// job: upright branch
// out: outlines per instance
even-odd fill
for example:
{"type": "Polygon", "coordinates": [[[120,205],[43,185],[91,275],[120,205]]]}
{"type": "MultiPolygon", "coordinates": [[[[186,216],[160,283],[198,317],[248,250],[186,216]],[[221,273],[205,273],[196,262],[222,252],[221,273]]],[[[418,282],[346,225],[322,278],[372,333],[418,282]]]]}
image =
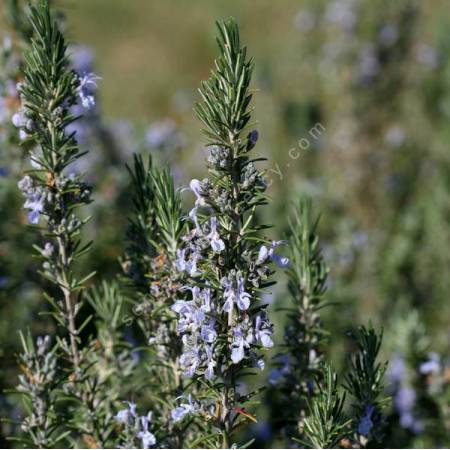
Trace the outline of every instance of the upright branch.
{"type": "MultiPolygon", "coordinates": [[[[22,140],[31,149],[30,156],[32,169],[19,183],[19,187],[26,199],[24,206],[28,211],[29,223],[40,226],[46,241],[44,245],[35,247],[43,263],[42,275],[56,287],[46,295],[53,308],[52,315],[64,331],[57,339],[67,373],[64,383],[65,392],[72,394],[75,401],[81,403],[83,412],[82,418],[78,423],[83,433],[95,441],[97,445],[102,445],[102,427],[97,423],[101,414],[93,414],[99,408],[94,394],[98,386],[85,378],[87,348],[81,349],[80,334],[90,318],[79,324],[77,318],[83,303],[84,284],[93,274],[78,278],[75,272],[75,262],[90,249],[90,243],[83,244],[80,237],[81,229],[88,219],[80,219],[76,213],[77,209],[90,203],[91,188],[83,181],[82,175],[73,171],[70,165],[83,155],[78,148],[74,133],[67,132],[69,125],[78,119],[70,113],[70,108],[79,102],[83,104],[86,97],[85,85],[87,81],[70,69],[64,38],[58,29],[57,24],[52,20],[47,0],[41,0],[37,7],[30,6],[30,23],[33,31],[30,48],[25,57],[24,80],[19,89],[22,108],[13,118],[14,124],[20,128],[22,140]]],[[[73,422],[78,420],[74,415],[73,422]]]]}
{"type": "Polygon", "coordinates": [[[30,50],[25,57],[24,81],[20,88],[23,109],[15,120],[26,135],[26,140],[35,144],[35,150],[31,154],[31,162],[34,169],[20,181],[19,186],[26,198],[24,207],[29,210],[28,219],[33,224],[38,224],[42,218],[45,223],[44,229],[48,240],[43,248],[36,248],[44,260],[44,275],[59,288],[60,296],[50,300],[55,307],[54,314],[57,321],[66,328],[69,336],[69,345],[62,345],[76,372],[78,371],[81,357],[78,347],[79,339],[79,330],[76,324],[76,317],[79,311],[84,282],[89,276],[79,280],[74,273],[74,261],[89,250],[90,244],[82,245],[79,235],[82,227],[86,221],[78,218],[75,214],[76,209],[90,202],[90,188],[83,182],[81,175],[70,172],[69,165],[83,155],[79,151],[74,134],[66,133],[66,127],[76,119],[69,112],[70,107],[77,103],[79,80],[75,72],[69,70],[64,38],[51,18],[48,3],[43,0],[38,7],[31,7],[30,21],[34,31],[30,50]]]}
{"type": "Polygon", "coordinates": [[[337,448],[341,441],[346,438],[351,420],[346,417],[343,411],[345,399],[345,394],[339,393],[337,376],[333,369],[330,365],[325,365],[324,369],[323,378],[319,384],[318,395],[312,400],[308,402],[308,406],[309,412],[308,416],[304,421],[304,428],[303,441],[298,441],[310,448],[322,449],[325,448],[337,448]]]}
{"type": "Polygon", "coordinates": [[[210,151],[208,159],[209,178],[200,181],[194,178],[189,185],[196,198],[194,207],[189,214],[190,229],[177,253],[176,267],[183,281],[179,299],[172,307],[178,315],[177,331],[182,336],[183,350],[180,361],[185,376],[194,378],[198,382],[200,399],[195,400],[191,397],[174,411],[174,421],[181,421],[183,417],[194,412],[203,414],[214,429],[212,436],[204,445],[230,447],[236,429],[241,423],[255,419],[243,407],[256,392],[243,396],[238,393],[238,383],[246,368],[265,366],[258,350],[272,347],[272,326],[266,314],[266,305],[262,305],[259,298],[261,292],[271,284],[268,279],[272,272],[268,264],[273,260],[284,266],[288,262],[274,253],[279,242],[269,242],[259,235],[267,226],[257,224],[256,209],[267,202],[264,193],[266,186],[262,172],[255,167],[256,159],[250,153],[259,137],[256,130],[249,130],[251,115],[250,103],[252,96],[250,85],[254,60],[247,58],[246,47],[241,47],[237,23],[231,19],[218,25],[218,43],[220,54],[215,63],[215,69],[207,81],[202,82],[200,90],[202,101],[195,106],[196,113],[205,126],[206,144],[210,151]]]}
{"type": "Polygon", "coordinates": [[[384,395],[383,377],[388,363],[381,363],[377,361],[382,341],[382,333],[378,334],[372,326],[367,327],[361,326],[353,337],[358,351],[349,358],[349,369],[344,386],[353,398],[353,411],[355,419],[353,423],[353,429],[356,440],[360,446],[365,447],[370,443],[381,442],[384,435],[383,430],[385,426],[385,416],[383,412],[387,399],[384,395]]]}
{"type": "Polygon", "coordinates": [[[56,416],[56,405],[55,389],[58,385],[57,360],[55,353],[51,348],[50,336],[39,337],[35,345],[29,333],[26,337],[20,334],[24,351],[20,356],[20,361],[22,373],[19,377],[18,391],[24,394],[24,402],[26,411],[28,415],[22,422],[22,430],[26,432],[31,443],[38,448],[52,448],[64,435],[58,435],[58,427],[59,421],[56,416]]]}
{"type": "Polygon", "coordinates": [[[321,363],[324,359],[324,353],[328,340],[328,333],[324,327],[320,316],[321,310],[327,305],[324,298],[328,273],[328,269],[322,256],[317,232],[318,218],[313,218],[312,213],[311,202],[303,199],[293,211],[288,238],[290,253],[290,265],[287,271],[288,281],[288,287],[291,297],[291,303],[287,310],[287,322],[284,336],[285,352],[276,356],[278,368],[272,372],[269,380],[282,394],[282,401],[293,406],[283,408],[282,419],[288,426],[285,431],[290,435],[301,436],[303,428],[303,420],[306,414],[308,401],[317,393],[322,371],[321,363]]]}
{"type": "Polygon", "coordinates": [[[153,166],[150,157],[146,163],[141,156],[135,155],[133,168],[129,168],[132,181],[133,197],[133,209],[127,233],[128,245],[122,263],[123,268],[132,289],[130,293],[133,303],[133,320],[137,321],[147,340],[149,355],[148,375],[151,380],[147,391],[156,407],[153,421],[161,423],[164,428],[164,435],[158,439],[158,444],[173,447],[182,447],[185,439],[184,433],[173,433],[173,423],[167,423],[170,416],[170,410],[178,396],[183,393],[180,365],[181,344],[176,333],[175,315],[170,306],[176,301],[179,286],[178,281],[179,276],[175,267],[177,250],[181,243],[181,237],[185,231],[180,194],[175,188],[173,180],[168,170],[160,170],[153,166]]]}

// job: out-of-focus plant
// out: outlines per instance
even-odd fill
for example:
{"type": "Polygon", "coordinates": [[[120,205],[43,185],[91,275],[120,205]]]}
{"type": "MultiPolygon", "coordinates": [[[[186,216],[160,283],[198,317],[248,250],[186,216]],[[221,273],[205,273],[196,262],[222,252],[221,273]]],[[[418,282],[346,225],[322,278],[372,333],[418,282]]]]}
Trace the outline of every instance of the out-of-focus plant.
{"type": "Polygon", "coordinates": [[[371,325],[367,328],[362,325],[353,337],[357,348],[356,353],[349,358],[349,366],[344,387],[351,396],[354,420],[352,426],[356,442],[362,447],[366,447],[374,442],[382,442],[384,436],[385,418],[383,411],[388,399],[384,395],[383,377],[386,369],[387,363],[382,364],[377,361],[382,343],[382,334],[378,335],[371,325]]]}
{"type": "Polygon", "coordinates": [[[275,386],[271,393],[279,391],[283,394],[280,406],[283,410],[282,423],[286,437],[318,448],[335,446],[343,439],[360,447],[366,447],[373,440],[381,442],[383,437],[384,417],[382,410],[385,402],[383,395],[383,378],[385,366],[377,362],[381,345],[381,339],[372,328],[360,327],[354,337],[357,352],[349,358],[344,387],[353,399],[351,413],[343,416],[345,395],[339,393],[336,376],[330,365],[324,365],[329,343],[329,333],[325,327],[320,315],[324,307],[328,305],[324,297],[328,271],[322,256],[317,233],[318,219],[313,219],[310,202],[303,201],[295,210],[288,239],[290,247],[290,266],[288,272],[288,284],[293,306],[289,308],[284,339],[285,353],[277,356],[278,366],[272,373],[269,381],[275,386]]]}
{"type": "Polygon", "coordinates": [[[321,378],[324,352],[328,342],[328,332],[324,326],[320,315],[321,311],[327,304],[324,296],[328,270],[321,253],[317,231],[318,219],[312,219],[311,202],[303,201],[294,210],[287,242],[290,250],[290,264],[287,271],[289,292],[292,299],[291,307],[282,309],[287,312],[287,321],[284,338],[285,353],[276,356],[277,368],[273,370],[268,380],[283,394],[281,405],[287,403],[291,404],[292,408],[281,407],[281,422],[288,424],[288,429],[284,431],[290,436],[295,435],[302,432],[304,419],[306,414],[307,402],[317,391],[316,380],[321,378]]]}

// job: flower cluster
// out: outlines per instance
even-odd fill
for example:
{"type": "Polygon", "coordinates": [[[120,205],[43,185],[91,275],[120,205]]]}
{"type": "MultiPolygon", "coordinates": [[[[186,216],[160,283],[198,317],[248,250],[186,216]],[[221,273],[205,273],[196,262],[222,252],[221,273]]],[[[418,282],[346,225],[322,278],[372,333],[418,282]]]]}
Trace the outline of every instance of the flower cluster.
{"type": "MultiPolygon", "coordinates": [[[[197,114],[205,126],[209,149],[207,178],[190,180],[189,187],[196,199],[187,216],[187,231],[177,249],[177,256],[174,263],[181,285],[179,297],[171,309],[177,314],[177,331],[181,337],[183,348],[180,360],[185,375],[197,379],[204,377],[208,389],[202,398],[222,398],[220,417],[215,421],[225,446],[237,419],[231,412],[242,405],[237,404],[237,383],[241,370],[250,367],[264,368],[264,362],[259,351],[273,347],[273,327],[268,317],[266,305],[261,303],[260,294],[270,285],[271,265],[274,261],[279,267],[288,267],[288,259],[276,253],[276,249],[283,241],[270,242],[259,232],[267,227],[257,222],[256,209],[266,203],[264,193],[267,186],[263,174],[255,165],[256,159],[248,154],[255,147],[259,136],[257,131],[245,131],[250,118],[249,104],[251,99],[249,87],[253,65],[246,57],[246,49],[240,47],[237,27],[234,20],[219,24],[219,45],[222,53],[216,61],[216,70],[200,90],[204,102],[195,105],[197,114]]],[[[183,411],[193,411],[186,407],[183,411]]]]}
{"type": "Polygon", "coordinates": [[[36,185],[33,180],[30,176],[26,175],[24,178],[19,181],[18,186],[23,195],[25,196],[26,200],[23,207],[29,210],[28,217],[29,222],[33,224],[38,224],[40,216],[43,213],[47,196],[47,194],[44,189],[40,185],[36,185]]]}
{"type": "Polygon", "coordinates": [[[25,418],[22,423],[22,430],[28,433],[32,436],[34,445],[39,448],[44,448],[52,446],[55,441],[55,419],[54,415],[55,409],[53,390],[58,381],[58,377],[57,358],[52,348],[51,340],[50,336],[38,337],[35,345],[29,336],[25,337],[21,335],[24,352],[20,356],[20,361],[24,369],[24,374],[19,376],[19,383],[18,390],[26,395],[31,402],[32,406],[30,415],[25,418]]]}
{"type": "Polygon", "coordinates": [[[201,410],[199,403],[193,400],[192,395],[188,395],[187,401],[181,397],[176,400],[181,400],[178,407],[175,408],[171,413],[171,417],[174,422],[180,422],[186,416],[190,414],[195,413],[201,410]]]}
{"type": "Polygon", "coordinates": [[[141,448],[146,449],[154,447],[157,442],[154,434],[150,432],[149,427],[152,421],[153,414],[150,410],[145,416],[138,416],[136,409],[136,404],[131,402],[126,402],[128,407],[118,412],[115,417],[116,421],[123,426],[123,437],[122,448],[137,448],[135,441],[138,440],[141,442],[141,448]]]}
{"type": "Polygon", "coordinates": [[[92,73],[85,73],[78,76],[78,86],[77,90],[81,104],[85,109],[91,109],[96,105],[94,94],[97,88],[97,82],[101,78],[92,73]]]}
{"type": "Polygon", "coordinates": [[[393,401],[395,410],[399,416],[399,420],[401,427],[408,429],[417,434],[423,432],[423,421],[418,415],[416,409],[416,404],[417,396],[415,390],[410,384],[408,380],[406,363],[402,354],[398,353],[393,356],[389,369],[388,375],[393,393],[393,401]]]}
{"type": "Polygon", "coordinates": [[[172,310],[178,314],[177,332],[182,336],[184,351],[180,359],[180,363],[184,370],[184,375],[192,377],[200,367],[205,367],[204,373],[207,379],[212,379],[214,375],[214,368],[216,364],[214,357],[214,347],[217,337],[215,313],[216,307],[211,296],[211,288],[200,289],[197,285],[188,289],[192,292],[192,300],[188,301],[184,300],[179,300],[172,306],[172,310]]]}
{"type": "MultiPolygon", "coordinates": [[[[209,282],[205,267],[211,264],[221,264],[222,255],[226,253],[227,232],[215,215],[199,217],[199,208],[203,207],[207,209],[217,199],[211,191],[211,183],[206,179],[201,182],[194,178],[190,183],[190,188],[196,197],[195,205],[188,214],[193,226],[184,238],[185,246],[177,251],[176,269],[194,282],[199,279],[208,284],[203,289],[195,285],[186,284],[182,290],[191,292],[192,296],[191,300],[179,300],[171,307],[178,315],[178,331],[182,337],[185,350],[181,359],[186,375],[192,376],[201,368],[207,379],[212,379],[218,358],[215,354],[215,343],[220,332],[216,327],[223,315],[235,316],[234,322],[230,324],[231,337],[230,356],[232,363],[237,364],[247,356],[251,356],[252,360],[256,361],[255,352],[250,350],[253,345],[259,344],[266,348],[272,347],[272,326],[264,311],[251,318],[249,311],[252,299],[251,290],[260,286],[262,279],[266,279],[270,272],[267,264],[273,260],[281,267],[288,266],[288,259],[275,253],[275,249],[283,241],[274,241],[271,246],[261,245],[255,257],[247,260],[246,272],[233,268],[213,284],[209,282]],[[209,191],[209,195],[203,194],[209,191]]],[[[261,359],[256,365],[264,367],[261,359]]],[[[214,148],[213,154],[217,154],[217,148],[214,148]]]]}

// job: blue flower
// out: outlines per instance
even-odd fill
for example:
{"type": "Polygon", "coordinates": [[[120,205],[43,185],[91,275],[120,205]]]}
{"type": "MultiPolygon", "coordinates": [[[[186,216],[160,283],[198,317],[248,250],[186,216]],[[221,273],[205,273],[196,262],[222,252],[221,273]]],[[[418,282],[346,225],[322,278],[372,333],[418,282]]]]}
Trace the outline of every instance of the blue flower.
{"type": "Polygon", "coordinates": [[[21,140],[25,140],[28,136],[27,129],[31,129],[32,127],[32,121],[29,119],[27,117],[24,110],[20,110],[12,116],[12,122],[15,127],[19,128],[19,136],[21,140]]]}
{"type": "Polygon", "coordinates": [[[172,411],[171,414],[172,419],[174,422],[178,422],[182,420],[187,414],[195,413],[198,409],[194,402],[193,403],[192,397],[190,394],[188,398],[188,403],[183,403],[172,411]]]}
{"type": "Polygon", "coordinates": [[[249,308],[250,304],[250,294],[249,294],[245,291],[244,284],[244,280],[242,277],[238,277],[237,280],[237,288],[236,295],[237,305],[240,310],[246,310],[249,308]]]}
{"type": "Polygon", "coordinates": [[[80,98],[82,106],[87,109],[92,109],[95,105],[95,99],[93,93],[97,87],[96,81],[101,79],[92,72],[90,73],[86,73],[79,77],[78,94],[80,98]]]}
{"type": "Polygon", "coordinates": [[[439,373],[441,369],[440,358],[440,356],[436,353],[433,352],[429,354],[429,359],[423,363],[419,366],[419,372],[424,375],[435,374],[439,373]]]}
{"type": "Polygon", "coordinates": [[[200,348],[196,345],[185,351],[180,357],[180,365],[183,367],[185,376],[192,377],[195,373],[201,362],[200,348]]]}
{"type": "Polygon", "coordinates": [[[221,280],[221,285],[225,288],[224,291],[224,296],[225,302],[222,309],[223,311],[228,312],[232,310],[235,300],[235,293],[233,288],[232,283],[228,278],[224,277],[221,280]]]}
{"type": "Polygon", "coordinates": [[[214,358],[213,346],[209,345],[205,347],[207,359],[207,367],[205,371],[205,377],[209,380],[211,380],[214,376],[214,369],[216,365],[216,362],[214,358]]]}
{"type": "Polygon", "coordinates": [[[205,201],[202,195],[202,191],[201,182],[197,179],[192,179],[190,182],[189,186],[192,191],[195,195],[196,197],[195,206],[201,206],[205,204],[205,201]]]}
{"type": "Polygon", "coordinates": [[[373,426],[372,416],[375,409],[373,405],[368,405],[365,410],[364,414],[360,419],[358,426],[358,433],[365,436],[368,436],[373,426]]]}
{"type": "Polygon", "coordinates": [[[195,234],[199,236],[203,235],[202,234],[202,229],[198,221],[197,215],[198,207],[199,206],[195,206],[189,213],[189,218],[191,219],[195,226],[195,234]]]}
{"type": "Polygon", "coordinates": [[[88,47],[78,46],[71,48],[71,60],[72,66],[77,72],[82,73],[86,73],[92,71],[93,61],[93,55],[91,50],[88,47]]]}
{"type": "Polygon", "coordinates": [[[116,414],[115,419],[120,423],[124,423],[122,424],[128,423],[129,419],[131,418],[135,418],[136,416],[136,404],[131,402],[124,402],[128,404],[128,408],[121,410],[116,414]]]}
{"type": "Polygon", "coordinates": [[[391,363],[390,361],[389,368],[387,374],[389,380],[391,384],[395,386],[399,386],[404,380],[406,373],[405,362],[403,356],[399,353],[395,353],[392,358],[391,363]]]}
{"type": "Polygon", "coordinates": [[[251,296],[245,291],[244,284],[244,279],[237,275],[236,280],[237,285],[234,289],[233,282],[228,278],[224,276],[221,280],[221,284],[224,288],[224,296],[225,302],[222,309],[223,311],[227,312],[231,311],[235,304],[235,302],[240,310],[247,310],[250,305],[250,300],[251,296]]]}
{"type": "Polygon", "coordinates": [[[279,255],[275,253],[275,249],[280,245],[285,243],[285,241],[272,241],[271,247],[267,249],[267,246],[263,245],[260,248],[256,263],[258,265],[264,264],[269,257],[277,266],[281,268],[285,268],[289,266],[289,258],[279,255]]]}
{"type": "Polygon", "coordinates": [[[31,210],[28,214],[28,218],[29,222],[36,225],[39,221],[40,214],[44,211],[43,195],[38,192],[30,195],[27,199],[24,204],[24,208],[31,210]]]}
{"type": "Polygon", "coordinates": [[[138,432],[137,437],[141,439],[142,441],[142,445],[143,449],[148,449],[156,444],[156,439],[155,437],[150,431],[146,430],[147,431],[142,431],[138,432]]]}
{"type": "Polygon", "coordinates": [[[32,178],[27,175],[18,182],[18,186],[22,193],[26,198],[26,200],[23,206],[25,209],[29,209],[28,218],[29,222],[33,224],[37,224],[39,222],[39,218],[44,209],[45,194],[40,187],[34,187],[32,178]]]}
{"type": "Polygon", "coordinates": [[[287,354],[283,355],[279,355],[278,359],[281,364],[281,366],[271,371],[268,380],[271,385],[276,385],[285,375],[289,374],[290,370],[290,356],[287,354]]]}
{"type": "Polygon", "coordinates": [[[272,330],[272,326],[266,317],[261,317],[261,315],[256,316],[255,333],[255,338],[260,341],[264,348],[271,348],[274,344],[271,338],[273,332],[272,330]]]}
{"type": "Polygon", "coordinates": [[[180,272],[184,272],[186,268],[186,261],[185,257],[186,251],[185,249],[178,249],[176,254],[177,256],[175,263],[175,265],[176,269],[180,272]]]}
{"type": "Polygon", "coordinates": [[[141,429],[136,436],[142,440],[142,445],[144,449],[148,449],[156,444],[156,439],[154,435],[148,430],[149,424],[152,418],[152,412],[150,412],[145,416],[140,417],[140,423],[141,429]]]}
{"type": "Polygon", "coordinates": [[[205,237],[210,240],[211,248],[217,253],[219,253],[225,249],[225,245],[219,234],[217,230],[217,218],[215,217],[211,217],[210,222],[210,233],[205,237]]]}
{"type": "Polygon", "coordinates": [[[259,134],[257,130],[252,130],[248,135],[247,140],[248,138],[247,145],[247,150],[251,150],[255,145],[259,137],[259,134]]]}
{"type": "Polygon", "coordinates": [[[253,334],[251,330],[248,330],[246,333],[242,327],[248,326],[247,320],[243,320],[242,326],[237,324],[233,329],[233,337],[232,346],[231,359],[234,364],[238,364],[245,356],[245,349],[250,347],[254,340],[253,334]]]}
{"type": "Polygon", "coordinates": [[[217,337],[217,333],[214,327],[215,325],[215,320],[211,318],[208,323],[204,324],[201,329],[201,336],[204,341],[208,343],[214,343],[217,337]]]}

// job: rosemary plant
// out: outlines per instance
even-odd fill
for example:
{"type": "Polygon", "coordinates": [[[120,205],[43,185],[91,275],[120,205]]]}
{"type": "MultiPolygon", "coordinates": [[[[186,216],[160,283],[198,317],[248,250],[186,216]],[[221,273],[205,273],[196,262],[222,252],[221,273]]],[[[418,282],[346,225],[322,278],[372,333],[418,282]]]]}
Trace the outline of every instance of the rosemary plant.
{"type": "MultiPolygon", "coordinates": [[[[20,109],[12,118],[32,166],[19,183],[30,223],[41,232],[35,249],[42,264],[51,316],[57,324],[56,337],[22,338],[23,349],[18,390],[23,396],[26,413],[21,422],[26,444],[41,448],[64,445],[68,447],[173,448],[191,447],[224,448],[235,447],[247,423],[258,421],[251,408],[263,388],[253,388],[256,371],[265,369],[264,351],[273,347],[273,327],[262,297],[273,284],[274,265],[287,269],[288,285],[293,305],[289,308],[284,347],[270,380],[282,396],[284,408],[279,427],[292,439],[309,447],[328,448],[339,446],[365,447],[381,443],[384,429],[383,364],[377,363],[382,339],[371,327],[360,327],[354,336],[356,351],[349,361],[342,389],[335,371],[325,358],[329,335],[321,320],[328,270],[319,247],[316,223],[309,202],[300,202],[291,221],[288,241],[270,241],[266,234],[269,226],[259,222],[259,212],[268,202],[264,172],[257,167],[261,160],[252,152],[259,138],[251,118],[253,60],[241,44],[235,19],[217,23],[219,54],[210,78],[200,85],[201,100],[194,109],[203,126],[208,149],[207,178],[190,180],[189,187],[196,202],[186,215],[182,209],[181,190],[177,190],[169,170],[160,170],[137,154],[130,172],[132,189],[132,213],[127,234],[127,246],[122,261],[122,284],[106,282],[88,289],[94,273],[81,275],[77,263],[92,247],[81,237],[87,220],[79,210],[91,204],[91,191],[77,163],[85,154],[77,141],[78,113],[95,106],[94,89],[98,78],[90,72],[79,74],[71,68],[65,41],[50,13],[48,0],[38,0],[38,6],[30,6],[29,26],[17,13],[18,2],[10,0],[12,19],[31,43],[25,57],[23,82],[18,87],[20,109]],[[289,259],[277,253],[277,247],[289,242],[289,259]],[[132,303],[132,314],[125,316],[126,301],[132,303]],[[346,393],[353,400],[346,414],[346,393]],[[249,393],[243,385],[249,380],[249,393]]],[[[435,370],[435,360],[423,361],[425,374],[435,370]]]]}
{"type": "MultiPolygon", "coordinates": [[[[164,427],[164,434],[158,437],[158,444],[181,448],[187,437],[186,433],[174,432],[170,412],[174,405],[175,399],[183,393],[183,384],[179,360],[181,353],[181,343],[176,333],[175,315],[171,310],[171,306],[176,300],[179,287],[177,280],[179,276],[176,271],[175,264],[177,252],[185,227],[181,205],[180,193],[175,189],[173,180],[168,170],[160,170],[153,166],[150,157],[147,163],[139,156],[135,155],[133,169],[129,169],[132,181],[133,193],[133,213],[127,233],[128,245],[122,264],[125,273],[129,279],[133,304],[133,316],[129,317],[129,325],[136,320],[144,334],[150,356],[146,377],[152,381],[146,384],[146,391],[150,395],[154,409],[154,423],[164,427]]],[[[126,434],[124,441],[125,446],[133,445],[133,440],[129,441],[130,431],[126,420],[124,430],[126,434]]],[[[136,437],[135,420],[131,427],[136,437]]],[[[134,419],[138,416],[130,415],[134,419]]]]}
{"type": "Polygon", "coordinates": [[[191,397],[172,412],[173,420],[178,422],[195,413],[203,415],[212,427],[212,433],[201,445],[229,447],[234,443],[237,428],[254,417],[245,410],[245,405],[258,391],[244,395],[238,390],[242,377],[255,367],[265,368],[260,349],[273,347],[272,326],[259,296],[271,283],[268,277],[273,273],[268,264],[273,260],[284,266],[288,262],[274,252],[279,242],[269,242],[259,235],[267,226],[257,224],[256,216],[257,208],[266,204],[265,190],[266,186],[262,173],[254,164],[259,160],[250,154],[258,138],[258,132],[251,128],[250,102],[252,97],[250,86],[254,60],[247,58],[246,47],[241,47],[238,28],[234,18],[218,24],[218,44],[220,53],[210,78],[201,85],[200,92],[202,100],[194,109],[202,122],[210,151],[208,161],[209,177],[201,181],[194,179],[190,182],[190,188],[196,198],[194,207],[189,213],[190,228],[177,252],[176,268],[183,277],[183,287],[179,290],[186,297],[177,301],[172,308],[178,315],[177,329],[184,345],[180,361],[185,377],[192,377],[201,388],[198,400],[191,397]]]}
{"type": "Polygon", "coordinates": [[[49,335],[37,339],[36,346],[29,334],[25,337],[21,334],[24,351],[20,358],[21,367],[23,374],[19,376],[19,385],[18,390],[24,394],[25,407],[28,415],[21,424],[22,430],[29,436],[31,444],[38,448],[47,448],[54,447],[66,434],[58,434],[58,428],[59,422],[57,418],[55,409],[56,399],[55,395],[59,380],[55,350],[51,348],[51,339],[49,335]]]}
{"type": "Polygon", "coordinates": [[[293,406],[283,409],[283,416],[281,422],[290,424],[286,430],[289,435],[301,435],[307,407],[307,401],[318,392],[316,381],[321,379],[322,371],[321,363],[324,359],[324,352],[328,339],[328,331],[324,328],[320,315],[321,310],[327,305],[324,299],[328,271],[320,250],[318,236],[316,231],[318,219],[312,219],[311,202],[302,200],[294,210],[293,218],[290,222],[290,232],[288,238],[290,250],[290,266],[287,272],[288,280],[288,287],[293,304],[287,311],[288,322],[286,326],[284,339],[285,343],[286,353],[277,355],[277,369],[272,372],[269,381],[283,393],[282,401],[284,406],[287,402],[293,406]]]}
{"type": "MultiPolygon", "coordinates": [[[[58,356],[64,375],[59,386],[69,398],[68,413],[59,416],[60,425],[68,420],[69,428],[77,431],[76,439],[81,439],[89,445],[104,446],[112,429],[113,420],[102,407],[109,401],[106,392],[100,393],[99,381],[92,367],[92,349],[89,345],[82,347],[80,334],[89,322],[89,316],[80,323],[78,317],[84,303],[85,284],[94,274],[79,277],[75,269],[75,262],[90,250],[91,243],[83,244],[80,238],[80,233],[87,219],[80,219],[76,213],[77,209],[90,203],[90,188],[83,180],[81,175],[71,171],[71,165],[83,155],[78,148],[74,133],[67,133],[67,127],[77,119],[70,112],[70,108],[79,102],[89,105],[94,101],[86,90],[89,81],[68,68],[69,63],[64,40],[50,14],[48,2],[42,0],[37,7],[31,5],[30,22],[33,33],[30,49],[25,56],[24,81],[19,88],[22,108],[12,120],[20,129],[23,140],[31,147],[30,157],[33,168],[19,183],[19,187],[26,199],[24,206],[28,211],[28,218],[31,224],[40,225],[46,242],[41,246],[35,247],[43,263],[42,275],[55,286],[46,295],[52,307],[51,314],[62,329],[57,338],[58,356]]],[[[62,429],[59,438],[67,434],[67,426],[62,429]]],[[[42,434],[45,430],[33,430],[34,434],[42,434]]],[[[65,398],[60,391],[58,400],[65,398]]]]}
{"type": "Polygon", "coordinates": [[[384,421],[385,417],[382,411],[387,399],[383,396],[383,377],[388,363],[382,364],[376,361],[381,347],[382,339],[382,334],[378,335],[372,326],[367,327],[361,326],[353,337],[357,348],[357,352],[349,358],[349,371],[346,376],[345,384],[345,388],[353,398],[353,414],[355,417],[353,424],[353,428],[356,439],[360,446],[365,447],[372,441],[380,443],[383,438],[383,429],[385,425],[384,421]]]}
{"type": "Polygon", "coordinates": [[[319,390],[317,397],[309,404],[309,415],[304,421],[304,442],[307,447],[312,448],[337,448],[341,441],[346,438],[351,420],[346,417],[343,411],[345,398],[345,394],[339,393],[338,388],[337,376],[332,367],[329,365],[324,368],[324,379],[318,382],[319,390]]]}

